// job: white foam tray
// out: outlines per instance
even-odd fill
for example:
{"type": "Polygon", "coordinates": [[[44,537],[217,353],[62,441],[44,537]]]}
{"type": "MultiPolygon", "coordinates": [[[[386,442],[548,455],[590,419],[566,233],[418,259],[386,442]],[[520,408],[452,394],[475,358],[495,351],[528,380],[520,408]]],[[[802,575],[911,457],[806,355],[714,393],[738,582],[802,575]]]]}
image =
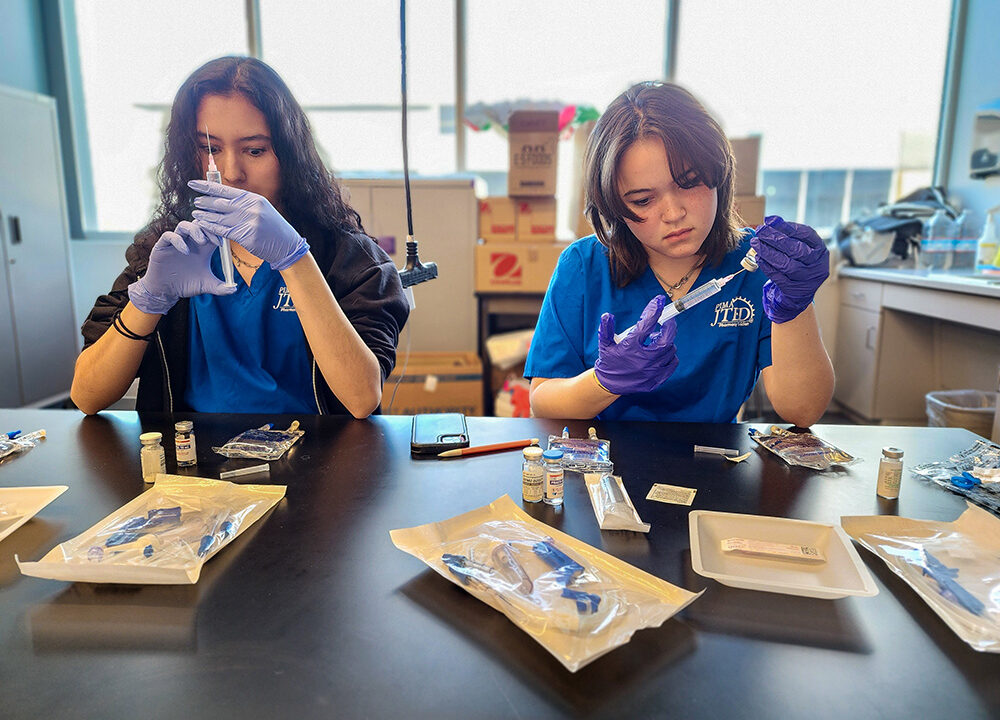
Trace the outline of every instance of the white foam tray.
{"type": "Polygon", "coordinates": [[[0,515],[0,542],[29,520],[43,508],[68,489],[68,486],[41,486],[39,487],[18,487],[0,488],[0,504],[6,509],[7,515],[0,515]]]}
{"type": "Polygon", "coordinates": [[[847,596],[873,596],[878,594],[878,589],[846,533],[838,526],[784,518],[696,510],[689,513],[689,523],[692,564],[695,573],[733,587],[833,600],[847,596]],[[777,543],[806,545],[818,548],[826,558],[825,562],[807,562],[722,552],[721,540],[737,537],[777,543]]]}

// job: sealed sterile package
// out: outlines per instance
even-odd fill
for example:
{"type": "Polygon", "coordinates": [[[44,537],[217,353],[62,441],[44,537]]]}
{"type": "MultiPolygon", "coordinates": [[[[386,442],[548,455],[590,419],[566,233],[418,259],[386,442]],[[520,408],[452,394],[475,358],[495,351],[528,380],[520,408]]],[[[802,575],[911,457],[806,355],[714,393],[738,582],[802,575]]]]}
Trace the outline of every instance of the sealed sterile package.
{"type": "Polygon", "coordinates": [[[916,476],[927,479],[984,507],[1000,515],[1000,446],[983,439],[978,439],[972,446],[949,457],[946,461],[930,462],[915,466],[911,471],[916,476]]]}
{"type": "Polygon", "coordinates": [[[970,503],[964,513],[953,522],[917,520],[893,516],[853,516],[840,518],[843,529],[860,544],[881,558],[892,571],[911,587],[950,628],[975,650],[1000,654],[1000,520],[970,503]]]}
{"type": "Polygon", "coordinates": [[[78,536],[59,545],[37,562],[22,562],[14,556],[22,574],[51,579],[103,583],[155,584],[192,584],[197,583],[203,564],[257,520],[284,496],[286,486],[237,484],[204,478],[158,474],[152,487],[78,536]]]}
{"type": "Polygon", "coordinates": [[[0,461],[2,461],[10,456],[26,452],[36,446],[40,440],[46,438],[46,431],[42,429],[26,434],[22,434],[18,431],[11,433],[0,433],[0,461]]]}
{"type": "Polygon", "coordinates": [[[299,421],[294,421],[287,430],[272,430],[270,424],[243,432],[228,441],[222,447],[213,447],[213,451],[229,458],[247,458],[267,460],[278,460],[305,432],[299,429],[299,421]]]}
{"type": "Polygon", "coordinates": [[[651,526],[641,521],[620,478],[609,473],[584,473],[584,479],[599,526],[602,530],[630,530],[640,532],[648,532],[651,526]]]}
{"type": "Polygon", "coordinates": [[[750,428],[749,433],[750,437],[761,446],[777,455],[791,465],[796,465],[818,470],[824,470],[836,465],[847,465],[855,463],[858,459],[809,432],[796,433],[776,426],[771,426],[768,434],[762,433],[754,428],[750,428]]]}
{"type": "Polygon", "coordinates": [[[445,578],[465,588],[470,594],[502,613],[573,672],[611,650],[628,642],[636,630],[658,626],[699,596],[642,571],[530,517],[506,495],[487,505],[444,521],[389,532],[393,543],[401,550],[415,556],[445,578]]]}
{"type": "Polygon", "coordinates": [[[557,449],[563,451],[563,457],[561,463],[564,469],[574,470],[582,472],[612,472],[613,464],[610,460],[610,441],[599,439],[594,434],[590,439],[564,437],[551,434],[548,439],[548,450],[557,449]]]}

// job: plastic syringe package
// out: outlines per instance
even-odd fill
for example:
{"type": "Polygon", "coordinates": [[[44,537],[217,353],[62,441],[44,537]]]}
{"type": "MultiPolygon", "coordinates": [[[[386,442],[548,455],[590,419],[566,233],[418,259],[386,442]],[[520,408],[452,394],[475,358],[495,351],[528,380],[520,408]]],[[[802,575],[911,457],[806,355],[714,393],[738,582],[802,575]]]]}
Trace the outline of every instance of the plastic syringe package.
{"type": "Polygon", "coordinates": [[[503,614],[542,645],[570,671],[575,671],[618,646],[626,644],[637,629],[658,626],[699,596],[642,571],[530,517],[506,495],[490,504],[444,521],[391,531],[390,536],[396,547],[420,559],[431,568],[503,614]]]}
{"type": "Polygon", "coordinates": [[[0,433],[0,462],[8,457],[26,452],[35,447],[39,441],[46,437],[46,431],[43,429],[25,434],[18,434],[13,438],[8,437],[6,434],[0,433]]]}
{"type": "Polygon", "coordinates": [[[248,458],[272,461],[280,458],[298,439],[304,435],[304,431],[299,430],[299,421],[294,421],[287,430],[272,430],[268,424],[260,428],[247,430],[232,438],[220,447],[213,447],[213,451],[228,458],[248,458]]]}
{"type": "Polygon", "coordinates": [[[557,449],[563,452],[561,464],[564,469],[586,472],[612,472],[613,464],[610,460],[610,441],[596,438],[572,438],[555,435],[549,435],[548,442],[548,450],[557,449]]]}
{"type": "Polygon", "coordinates": [[[650,530],[651,525],[642,522],[628,494],[620,477],[614,476],[609,473],[589,473],[584,473],[584,479],[599,527],[603,530],[628,530],[645,533],[650,530]]]}
{"type": "Polygon", "coordinates": [[[197,583],[203,564],[275,505],[285,495],[285,486],[236,484],[218,480],[174,475],[158,474],[152,487],[78,536],[59,545],[37,562],[22,562],[15,557],[21,572],[26,575],[59,580],[105,583],[153,584],[192,584],[197,583]]]}
{"type": "Polygon", "coordinates": [[[1000,520],[970,503],[967,510],[953,522],[916,520],[894,516],[853,516],[840,518],[843,529],[858,542],[883,560],[890,569],[912,588],[949,627],[974,649],[983,652],[1000,653],[1000,520]]]}
{"type": "Polygon", "coordinates": [[[796,433],[776,426],[771,426],[768,434],[762,433],[754,428],[750,428],[749,433],[750,437],[761,446],[777,455],[791,465],[796,465],[818,470],[824,470],[836,465],[847,465],[855,463],[858,459],[809,432],[796,433]]]}
{"type": "Polygon", "coordinates": [[[991,477],[995,469],[1000,468],[1000,446],[983,439],[978,439],[972,446],[951,456],[947,460],[920,464],[911,469],[913,475],[929,480],[955,493],[960,494],[995,513],[1000,515],[1000,483],[991,477]],[[964,472],[968,472],[977,477],[982,474],[981,483],[968,487],[955,485],[951,480],[953,476],[960,475],[964,472]]]}

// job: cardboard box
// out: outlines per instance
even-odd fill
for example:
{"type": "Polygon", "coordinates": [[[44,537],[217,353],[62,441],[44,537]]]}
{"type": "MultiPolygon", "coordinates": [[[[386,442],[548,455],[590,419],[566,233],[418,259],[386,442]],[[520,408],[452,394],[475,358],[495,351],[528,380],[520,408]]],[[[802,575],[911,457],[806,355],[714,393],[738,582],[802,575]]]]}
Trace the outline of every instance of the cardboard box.
{"type": "Polygon", "coordinates": [[[517,202],[508,196],[492,196],[479,199],[479,236],[487,241],[512,242],[516,240],[516,220],[517,202]]]}
{"type": "Polygon", "coordinates": [[[756,227],[764,222],[766,196],[738,196],[734,198],[734,204],[737,211],[743,220],[746,226],[756,227]]]}
{"type": "Polygon", "coordinates": [[[558,111],[518,111],[511,114],[508,125],[509,147],[508,195],[514,197],[520,196],[553,197],[556,191],[558,148],[558,111]]]}
{"type": "Polygon", "coordinates": [[[568,246],[564,243],[488,243],[478,245],[475,250],[475,291],[480,292],[525,293],[543,293],[547,290],[550,279],[562,250],[568,246]]]}
{"type": "Polygon", "coordinates": [[[483,412],[483,388],[482,365],[478,356],[468,352],[412,352],[406,364],[405,375],[400,379],[404,358],[402,350],[397,356],[397,366],[383,386],[382,413],[398,415],[413,415],[421,413],[460,412],[468,416],[481,416],[483,412]]]}
{"type": "Polygon", "coordinates": [[[553,242],[556,238],[556,198],[516,198],[516,241],[521,242],[553,242]]]}
{"type": "Polygon", "coordinates": [[[759,168],[760,140],[758,136],[743,138],[729,138],[735,159],[736,167],[735,179],[736,183],[735,196],[752,196],[757,194],[757,180],[759,168]]]}

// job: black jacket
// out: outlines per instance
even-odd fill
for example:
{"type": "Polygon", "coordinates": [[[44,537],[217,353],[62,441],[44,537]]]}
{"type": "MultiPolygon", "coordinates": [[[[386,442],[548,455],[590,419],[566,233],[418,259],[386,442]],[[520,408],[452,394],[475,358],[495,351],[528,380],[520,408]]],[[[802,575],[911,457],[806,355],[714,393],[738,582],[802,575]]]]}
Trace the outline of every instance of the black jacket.
{"type": "MultiPolygon", "coordinates": [[[[396,269],[388,255],[363,233],[338,232],[310,241],[311,251],[344,313],[379,361],[383,382],[393,370],[398,336],[408,316],[409,308],[396,269]]],[[[192,410],[183,401],[187,384],[189,329],[189,300],[181,299],[160,321],[138,370],[137,410],[172,411],[192,410]]],[[[111,326],[114,314],[128,303],[127,287],[145,273],[150,252],[158,237],[138,238],[126,251],[127,266],[115,281],[110,292],[99,297],[82,327],[85,348],[97,341],[111,326]]],[[[314,395],[321,414],[347,414],[347,410],[328,387],[310,351],[314,395]]]]}

